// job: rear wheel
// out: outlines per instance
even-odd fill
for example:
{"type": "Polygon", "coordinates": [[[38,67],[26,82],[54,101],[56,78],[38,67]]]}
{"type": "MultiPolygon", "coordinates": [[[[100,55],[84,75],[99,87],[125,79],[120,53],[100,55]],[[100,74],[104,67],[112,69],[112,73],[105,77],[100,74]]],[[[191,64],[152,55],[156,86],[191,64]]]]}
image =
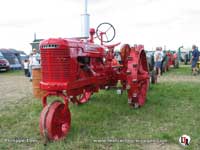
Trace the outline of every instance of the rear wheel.
{"type": "Polygon", "coordinates": [[[151,73],[151,82],[152,84],[156,84],[157,82],[157,75],[155,70],[154,69],[151,73]]]}
{"type": "Polygon", "coordinates": [[[145,104],[146,98],[147,93],[149,85],[149,75],[146,57],[144,50],[143,51],[142,47],[135,47],[131,48],[130,56],[128,56],[132,59],[129,59],[128,64],[128,72],[130,72],[128,76],[127,77],[128,81],[127,85],[128,93],[128,103],[135,108],[137,108],[145,104]]]}
{"type": "Polygon", "coordinates": [[[179,63],[177,59],[174,61],[174,68],[179,68],[179,63]]]}

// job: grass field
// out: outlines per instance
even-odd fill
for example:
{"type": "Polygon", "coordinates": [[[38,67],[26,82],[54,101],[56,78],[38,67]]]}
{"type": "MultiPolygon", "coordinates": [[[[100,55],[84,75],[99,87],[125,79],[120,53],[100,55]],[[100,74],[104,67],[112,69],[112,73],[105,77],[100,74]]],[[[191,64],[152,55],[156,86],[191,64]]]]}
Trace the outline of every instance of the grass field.
{"type": "Polygon", "coordinates": [[[13,75],[14,76],[19,75],[23,75],[24,74],[23,70],[10,70],[8,71],[4,72],[6,71],[2,72],[0,72],[0,75],[13,75]]]}
{"type": "MultiPolygon", "coordinates": [[[[72,119],[71,129],[67,137],[62,141],[50,143],[46,146],[43,145],[43,141],[40,135],[38,125],[40,113],[42,109],[40,101],[35,99],[31,96],[24,97],[12,105],[7,104],[1,109],[0,116],[0,150],[9,149],[35,149],[33,150],[48,149],[52,150],[59,149],[71,149],[76,150],[83,149],[92,150],[101,149],[106,150],[110,149],[115,150],[119,149],[122,150],[130,149],[141,150],[145,149],[149,150],[162,149],[170,149],[168,150],[183,149],[179,145],[178,140],[181,135],[186,134],[191,137],[191,142],[187,149],[192,150],[200,149],[200,130],[199,126],[200,122],[200,76],[192,77],[191,74],[191,70],[187,67],[182,67],[178,69],[172,69],[161,77],[160,82],[156,85],[151,85],[148,94],[147,101],[143,108],[135,109],[131,109],[127,103],[127,95],[125,91],[122,95],[117,95],[115,90],[103,91],[93,95],[88,103],[84,105],[78,106],[70,104],[70,108],[72,119]],[[168,143],[161,144],[157,142],[155,143],[128,143],[127,140],[133,141],[138,139],[145,140],[162,140],[168,143]],[[108,139],[119,140],[125,140],[122,142],[96,142],[96,140],[110,140],[108,139]],[[22,141],[27,139],[32,140],[28,142],[22,141]]],[[[22,73],[7,73],[7,76],[22,76],[22,73]]],[[[3,95],[3,91],[0,91],[3,95]]]]}

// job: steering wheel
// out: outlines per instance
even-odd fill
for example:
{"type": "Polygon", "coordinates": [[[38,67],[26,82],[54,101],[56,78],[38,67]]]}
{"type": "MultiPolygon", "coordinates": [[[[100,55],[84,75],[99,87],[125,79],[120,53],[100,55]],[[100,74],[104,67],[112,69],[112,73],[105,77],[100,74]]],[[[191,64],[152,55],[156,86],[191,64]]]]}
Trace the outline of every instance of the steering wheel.
{"type": "Polygon", "coordinates": [[[100,24],[99,24],[96,30],[96,34],[98,39],[103,42],[107,43],[112,41],[115,37],[115,29],[113,25],[109,23],[105,22],[100,24]]]}

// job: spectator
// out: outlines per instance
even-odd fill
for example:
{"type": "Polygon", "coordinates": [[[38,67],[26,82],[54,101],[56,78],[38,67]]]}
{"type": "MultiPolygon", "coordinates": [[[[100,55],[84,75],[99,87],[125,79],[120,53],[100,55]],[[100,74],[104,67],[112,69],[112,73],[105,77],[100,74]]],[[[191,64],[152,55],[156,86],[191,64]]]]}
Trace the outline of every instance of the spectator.
{"type": "Polygon", "coordinates": [[[24,62],[24,72],[26,77],[29,77],[29,63],[27,59],[25,59],[24,62]]]}
{"type": "Polygon", "coordinates": [[[154,55],[154,63],[155,61],[154,70],[157,71],[158,69],[158,77],[162,76],[161,75],[161,66],[163,57],[162,48],[161,47],[157,47],[155,52],[154,55]]]}
{"type": "Polygon", "coordinates": [[[33,66],[37,66],[40,65],[40,54],[38,54],[36,49],[33,49],[33,53],[30,54],[29,59],[29,67],[30,77],[30,81],[32,81],[32,70],[33,66]]]}
{"type": "Polygon", "coordinates": [[[30,53],[29,58],[29,71],[30,75],[29,78],[30,76],[30,81],[32,81],[32,63],[33,57],[33,53],[30,53]]]}
{"type": "Polygon", "coordinates": [[[32,66],[36,66],[40,65],[40,54],[36,52],[38,51],[35,49],[33,49],[33,53],[32,62],[32,66]]]}
{"type": "Polygon", "coordinates": [[[199,52],[197,47],[195,46],[197,45],[193,45],[192,48],[192,57],[190,61],[192,69],[192,74],[195,75],[197,74],[196,70],[196,66],[199,59],[199,52]]]}

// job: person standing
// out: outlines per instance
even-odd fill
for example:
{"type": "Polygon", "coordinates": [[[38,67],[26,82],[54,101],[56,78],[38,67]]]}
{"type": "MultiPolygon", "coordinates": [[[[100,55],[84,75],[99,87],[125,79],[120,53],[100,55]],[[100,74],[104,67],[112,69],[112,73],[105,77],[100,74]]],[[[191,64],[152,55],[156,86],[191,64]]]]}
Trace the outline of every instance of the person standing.
{"type": "Polygon", "coordinates": [[[32,63],[33,57],[33,53],[30,53],[29,58],[29,72],[30,76],[29,74],[29,80],[32,81],[32,63]]]}
{"type": "Polygon", "coordinates": [[[24,72],[26,77],[30,76],[29,75],[29,64],[27,59],[25,59],[24,62],[24,72]]]}
{"type": "Polygon", "coordinates": [[[40,55],[37,51],[36,49],[33,49],[32,63],[32,66],[39,66],[40,64],[40,55]]]}
{"type": "Polygon", "coordinates": [[[199,52],[197,47],[195,46],[197,45],[193,45],[192,48],[192,57],[190,61],[192,69],[192,74],[195,75],[197,74],[196,70],[196,66],[199,59],[199,52]]]}
{"type": "Polygon", "coordinates": [[[32,70],[34,66],[39,66],[40,64],[40,55],[38,54],[36,49],[33,49],[33,53],[30,54],[29,59],[29,67],[30,77],[30,81],[32,81],[32,70]]]}
{"type": "Polygon", "coordinates": [[[154,55],[154,63],[155,61],[154,70],[157,71],[158,69],[158,77],[162,76],[161,75],[161,68],[163,56],[162,49],[161,47],[157,47],[155,52],[154,55]]]}

